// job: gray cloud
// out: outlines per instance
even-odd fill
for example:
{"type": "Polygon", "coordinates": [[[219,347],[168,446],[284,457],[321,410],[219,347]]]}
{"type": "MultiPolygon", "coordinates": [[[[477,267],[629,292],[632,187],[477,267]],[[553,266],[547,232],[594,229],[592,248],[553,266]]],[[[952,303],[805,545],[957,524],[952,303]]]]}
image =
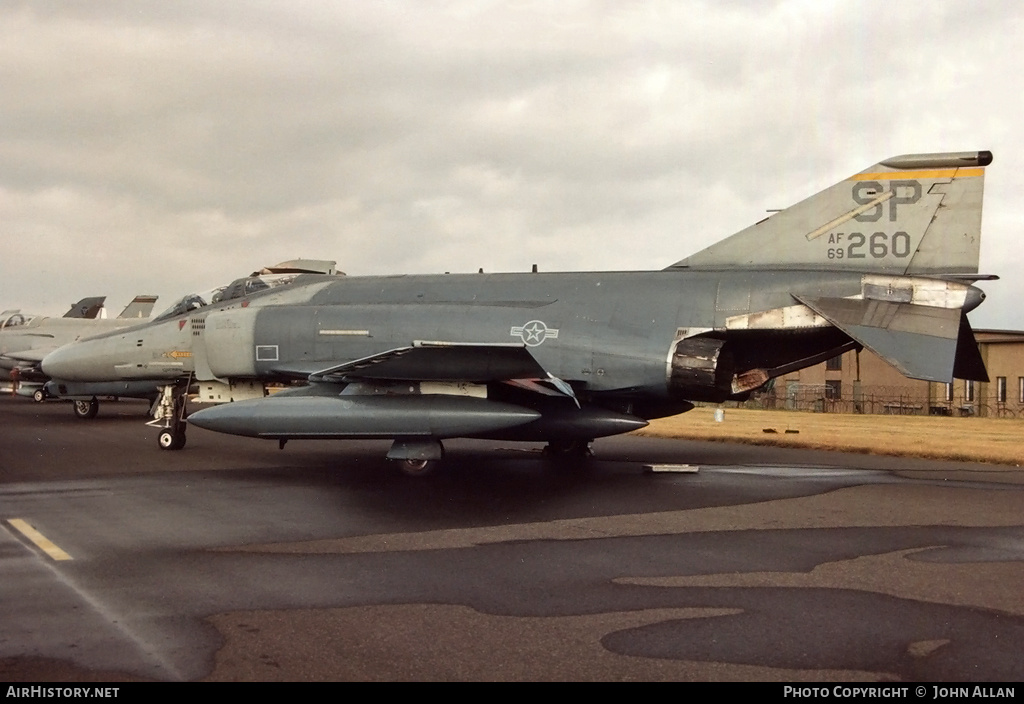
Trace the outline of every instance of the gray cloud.
{"type": "Polygon", "coordinates": [[[0,260],[1,306],[55,313],[84,294],[107,293],[113,309],[138,291],[177,297],[293,256],[336,259],[351,274],[491,270],[660,268],[887,156],[899,153],[988,148],[997,154],[987,184],[983,266],[1011,280],[987,285],[991,299],[974,315],[984,326],[1024,327],[1011,301],[1024,291],[1013,275],[1022,258],[1010,241],[1022,223],[1014,204],[1023,179],[1014,165],[1022,147],[1016,126],[1022,110],[1022,12],[1009,2],[753,3],[472,2],[288,2],[9,4],[0,23],[0,223],[7,249],[0,260]]]}

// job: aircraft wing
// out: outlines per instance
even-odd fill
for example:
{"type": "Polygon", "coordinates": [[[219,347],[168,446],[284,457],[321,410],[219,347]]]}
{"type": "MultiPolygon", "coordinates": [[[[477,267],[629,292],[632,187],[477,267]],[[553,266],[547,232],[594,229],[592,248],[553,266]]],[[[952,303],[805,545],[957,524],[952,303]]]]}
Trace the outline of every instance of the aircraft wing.
{"type": "MultiPolygon", "coordinates": [[[[566,396],[576,404],[574,411],[567,403],[561,410],[547,409],[563,434],[583,433],[588,437],[625,431],[646,425],[646,421],[609,410],[581,409],[570,385],[546,372],[522,343],[463,343],[419,341],[414,344],[323,369],[309,376],[310,386],[286,390],[269,398],[246,400],[204,409],[189,416],[189,423],[223,432],[281,439],[382,437],[399,438],[388,455],[391,459],[440,458],[441,447],[438,438],[472,436],[526,426],[542,417],[542,412],[511,402],[467,395],[426,393],[419,385],[428,381],[472,385],[499,381],[547,396],[566,396]],[[417,391],[394,388],[416,385],[417,391]],[[336,386],[349,384],[340,395],[336,386]],[[375,386],[386,392],[374,393],[375,386]]],[[[295,373],[291,366],[275,370],[279,373],[295,373]]]]}
{"type": "Polygon", "coordinates": [[[523,346],[513,344],[503,345],[438,343],[437,347],[429,344],[417,343],[412,346],[398,348],[364,358],[328,367],[322,362],[305,362],[284,364],[273,368],[273,373],[294,378],[320,382],[337,383],[360,380],[403,381],[453,381],[482,382],[521,378],[547,377],[546,373],[523,346]]]}
{"type": "Polygon", "coordinates": [[[955,374],[961,378],[989,381],[970,327],[961,310],[887,301],[840,298],[817,298],[794,296],[799,300],[855,340],[883,358],[907,377],[949,383],[955,374]]]}
{"type": "Polygon", "coordinates": [[[416,341],[413,345],[394,349],[364,358],[326,368],[322,364],[313,372],[308,362],[300,366],[289,365],[274,369],[276,373],[295,377],[304,376],[314,383],[384,382],[444,382],[480,384],[490,382],[502,382],[544,395],[568,397],[579,405],[572,387],[564,381],[552,375],[542,367],[523,344],[511,343],[461,343],[434,341],[416,341]]]}
{"type": "Polygon", "coordinates": [[[320,381],[376,380],[397,381],[461,381],[475,383],[516,379],[543,379],[548,377],[547,373],[522,344],[466,344],[439,342],[417,342],[412,346],[394,349],[386,352],[321,370],[311,375],[311,380],[320,381]]]}

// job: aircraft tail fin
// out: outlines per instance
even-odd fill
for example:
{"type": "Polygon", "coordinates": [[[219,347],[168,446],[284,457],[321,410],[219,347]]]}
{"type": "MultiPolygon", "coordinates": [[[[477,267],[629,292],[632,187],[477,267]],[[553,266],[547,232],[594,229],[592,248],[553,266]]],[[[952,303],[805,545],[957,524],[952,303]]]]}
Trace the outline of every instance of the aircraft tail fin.
{"type": "Polygon", "coordinates": [[[69,310],[62,316],[66,318],[93,319],[99,317],[100,312],[103,307],[106,296],[100,297],[86,297],[71,306],[69,310]]]}
{"type": "Polygon", "coordinates": [[[138,295],[125,307],[118,317],[120,319],[148,318],[150,316],[158,297],[147,295],[138,295]]]}
{"type": "Polygon", "coordinates": [[[901,275],[973,274],[978,272],[984,172],[993,159],[990,151],[904,155],[889,158],[830,187],[675,264],[668,268],[711,269],[729,268],[788,269],[806,268],[886,272],[901,275]]]}

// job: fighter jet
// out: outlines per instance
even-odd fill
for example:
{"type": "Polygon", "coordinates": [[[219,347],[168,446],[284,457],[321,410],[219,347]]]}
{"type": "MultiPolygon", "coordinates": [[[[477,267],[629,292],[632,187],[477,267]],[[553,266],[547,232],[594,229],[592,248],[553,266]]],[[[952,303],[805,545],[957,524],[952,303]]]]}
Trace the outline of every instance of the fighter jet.
{"type": "MultiPolygon", "coordinates": [[[[180,401],[191,387],[187,380],[168,389],[168,378],[176,378],[186,371],[193,380],[190,352],[170,348],[164,353],[162,361],[116,367],[105,373],[49,379],[41,391],[44,397],[56,397],[72,400],[75,417],[90,419],[98,414],[99,404],[98,397],[137,398],[155,401],[166,392],[168,397],[175,396],[180,401]]],[[[161,322],[174,319],[189,311],[206,306],[210,303],[239,299],[244,294],[291,282],[299,273],[334,274],[336,261],[304,260],[285,261],[272,267],[265,267],[230,285],[217,287],[205,292],[186,295],[154,319],[152,326],[142,325],[145,331],[152,327],[158,331],[163,329],[161,322]]],[[[134,343],[125,342],[129,357],[147,358],[148,351],[136,348],[134,343]]],[[[218,389],[212,396],[215,401],[222,398],[218,383],[205,385],[206,390],[218,389]]],[[[120,339],[127,340],[136,328],[131,326],[120,339]]],[[[152,297],[144,314],[148,316],[156,299],[152,297]]],[[[160,417],[170,414],[161,410],[164,406],[154,406],[160,417]]],[[[237,397],[244,385],[237,384],[233,393],[237,397]]],[[[130,305],[121,316],[129,312],[130,305]]]]}
{"type": "Polygon", "coordinates": [[[42,368],[54,378],[82,380],[147,378],[165,381],[159,447],[178,450],[185,442],[183,395],[191,381],[217,385],[235,402],[198,410],[187,422],[215,431],[276,440],[336,438],[391,438],[388,456],[410,474],[427,472],[442,458],[445,438],[467,437],[546,442],[550,455],[585,457],[593,439],[641,428],[651,419],[686,412],[697,402],[742,400],[774,378],[853,349],[870,348],[910,378],[949,382],[953,378],[988,379],[966,314],[984,300],[978,270],[984,172],[993,155],[981,152],[896,155],[662,270],[641,272],[532,273],[357,277],[297,275],[275,288],[239,280],[217,300],[188,303],[145,327],[105,335],[62,348],[45,358],[42,368]],[[291,379],[309,383],[264,398],[263,383],[291,379]],[[256,398],[239,400],[244,387],[256,398]]]}
{"type": "Polygon", "coordinates": [[[18,369],[20,393],[33,396],[36,401],[45,400],[46,396],[43,385],[48,379],[40,368],[43,358],[58,347],[86,336],[140,323],[147,319],[158,297],[135,296],[116,319],[109,320],[102,317],[105,297],[86,297],[72,305],[62,318],[21,314],[20,310],[10,310],[0,313],[0,368],[9,371],[18,369]]]}

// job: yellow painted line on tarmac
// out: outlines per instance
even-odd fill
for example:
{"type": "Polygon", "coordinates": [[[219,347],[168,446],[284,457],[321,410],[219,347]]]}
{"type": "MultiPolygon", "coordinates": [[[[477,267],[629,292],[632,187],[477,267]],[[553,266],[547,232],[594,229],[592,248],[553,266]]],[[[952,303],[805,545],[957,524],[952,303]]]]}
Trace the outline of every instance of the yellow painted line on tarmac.
{"type": "Polygon", "coordinates": [[[74,559],[35,529],[24,520],[15,518],[16,519],[9,519],[8,523],[31,541],[55,561],[60,561],[70,560],[74,559]]]}

